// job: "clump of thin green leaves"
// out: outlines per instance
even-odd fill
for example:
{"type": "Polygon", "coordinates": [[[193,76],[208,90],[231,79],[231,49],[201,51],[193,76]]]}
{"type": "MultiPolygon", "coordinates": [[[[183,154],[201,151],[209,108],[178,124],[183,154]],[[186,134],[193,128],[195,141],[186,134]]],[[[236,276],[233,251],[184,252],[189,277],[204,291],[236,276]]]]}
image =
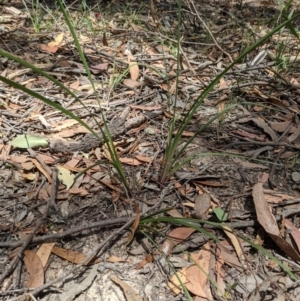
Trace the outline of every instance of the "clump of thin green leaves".
{"type": "MultiPolygon", "coordinates": [[[[202,156],[208,154],[197,154],[183,159],[183,153],[188,146],[195,138],[195,137],[216,120],[240,104],[234,104],[230,105],[210,119],[207,123],[199,128],[191,138],[190,138],[179,147],[182,141],[182,137],[183,133],[199,107],[200,107],[204,100],[207,96],[219,82],[222,77],[251,52],[267,41],[272,36],[286,26],[289,28],[292,33],[298,38],[296,31],[292,24],[295,19],[299,18],[300,13],[293,16],[289,16],[286,21],[280,24],[246,49],[226,68],[218,75],[213,80],[204,90],[199,96],[188,111],[184,115],[184,117],[177,130],[175,136],[174,134],[176,115],[175,113],[178,88],[180,61],[180,42],[181,38],[180,34],[181,20],[181,8],[182,0],[178,0],[179,7],[178,14],[178,20],[177,39],[178,43],[177,50],[177,67],[176,90],[176,95],[173,116],[167,138],[166,147],[160,180],[163,183],[167,182],[172,175],[185,164],[196,157],[202,156]]],[[[246,103],[251,105],[251,103],[246,103]]]]}
{"type": "MultiPolygon", "coordinates": [[[[61,0],[58,0],[60,7],[73,38],[80,57],[92,86],[94,93],[99,105],[101,115],[104,125],[104,131],[99,125],[99,128],[102,132],[103,137],[105,137],[107,142],[107,147],[110,154],[112,164],[115,168],[118,176],[122,184],[129,190],[129,185],[117,153],[113,143],[103,110],[102,110],[98,95],[88,65],[69,16],[61,0]]],[[[42,101],[46,104],[56,109],[66,115],[75,120],[89,130],[97,139],[101,139],[97,133],[87,124],[72,112],[40,94],[17,83],[7,78],[0,76],[1,81],[42,101]]],[[[84,103],[69,89],[62,83],[46,72],[38,68],[24,60],[0,49],[0,55],[21,65],[32,70],[34,72],[50,80],[78,102],[87,109],[84,103]]]]}

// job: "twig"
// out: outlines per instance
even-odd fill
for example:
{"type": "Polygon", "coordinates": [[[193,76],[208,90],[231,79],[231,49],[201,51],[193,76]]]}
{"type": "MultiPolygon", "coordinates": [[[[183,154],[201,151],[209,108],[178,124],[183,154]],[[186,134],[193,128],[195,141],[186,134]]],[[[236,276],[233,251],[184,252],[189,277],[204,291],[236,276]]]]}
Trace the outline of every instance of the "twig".
{"type": "Polygon", "coordinates": [[[222,48],[218,43],[217,41],[208,27],[204,21],[199,14],[197,9],[196,9],[195,5],[193,1],[189,1],[192,5],[195,12],[195,13],[200,21],[203,25],[213,40],[217,48],[226,55],[227,55],[231,62],[232,64],[233,60],[230,54],[224,50],[222,48]]]}
{"type": "MultiPolygon", "coordinates": [[[[36,296],[45,289],[48,288],[58,282],[62,280],[72,273],[76,272],[78,270],[84,265],[90,262],[99,252],[102,249],[117,235],[121,233],[121,232],[132,224],[135,220],[135,218],[132,218],[124,225],[120,228],[115,231],[110,235],[100,244],[93,250],[89,256],[75,267],[68,272],[61,276],[39,287],[32,291],[31,292],[32,296],[36,296]]],[[[143,217],[150,214],[153,210],[157,209],[162,203],[165,198],[165,197],[169,190],[171,184],[169,185],[163,189],[160,199],[154,206],[145,212],[141,214],[141,217],[143,217]]],[[[26,298],[26,294],[25,296],[21,296],[16,299],[17,300],[23,300],[26,298]]]]}
{"type": "MultiPolygon", "coordinates": [[[[38,154],[30,148],[28,148],[27,151],[29,152],[30,156],[36,159],[42,166],[47,173],[51,176],[52,176],[52,171],[50,167],[49,169],[49,165],[48,167],[43,160],[42,160],[38,154]]],[[[44,176],[47,178],[47,175],[44,176]]]]}
{"type": "Polygon", "coordinates": [[[59,211],[58,207],[57,206],[55,201],[56,199],[57,190],[58,178],[58,171],[56,167],[53,168],[52,177],[52,182],[50,198],[50,205],[55,211],[59,211]]]}
{"type": "Polygon", "coordinates": [[[251,157],[249,158],[253,160],[255,159],[262,153],[269,150],[273,150],[273,147],[269,146],[265,146],[256,150],[248,151],[244,152],[243,155],[251,157]]]}
{"type": "MultiPolygon", "coordinates": [[[[75,227],[72,228],[60,233],[57,233],[50,235],[36,237],[32,239],[31,244],[39,244],[41,243],[53,241],[75,234],[84,230],[90,229],[98,227],[109,226],[120,224],[128,221],[130,219],[127,217],[122,217],[120,218],[116,218],[108,219],[100,221],[86,225],[75,227]]],[[[21,245],[22,245],[22,241],[12,241],[10,242],[0,242],[0,248],[17,247],[21,245]]]]}
{"type": "Polygon", "coordinates": [[[275,172],[276,166],[279,159],[282,154],[286,149],[287,148],[282,148],[284,149],[281,149],[278,153],[276,157],[275,162],[272,162],[269,173],[269,180],[268,178],[269,184],[270,184],[272,189],[277,186],[275,182],[274,181],[273,177],[275,172]]]}
{"type": "Polygon", "coordinates": [[[216,94],[225,90],[230,90],[242,88],[244,87],[257,85],[264,86],[271,86],[271,81],[259,81],[255,82],[256,81],[252,82],[248,82],[239,84],[226,87],[218,89],[219,90],[214,91],[211,93],[212,95],[216,94]]]}
{"type": "Polygon", "coordinates": [[[299,270],[300,269],[300,265],[295,262],[294,260],[290,260],[286,258],[283,256],[282,256],[274,251],[273,252],[273,253],[277,258],[286,262],[290,265],[299,270]]]}
{"type": "Polygon", "coordinates": [[[266,142],[250,141],[252,142],[244,141],[238,141],[227,145],[220,149],[224,150],[238,145],[247,145],[254,146],[252,145],[270,146],[282,146],[288,148],[297,149],[295,150],[300,150],[300,147],[295,145],[290,144],[282,142],[275,142],[269,141],[271,142],[266,142]]]}
{"type": "MultiPolygon", "coordinates": [[[[182,37],[179,42],[178,40],[180,53],[184,56],[182,57],[184,57],[187,64],[189,68],[195,76],[196,72],[192,66],[191,65],[188,58],[187,57],[181,46],[181,43],[182,37]]],[[[184,69],[183,67],[182,69],[184,69]]]]}

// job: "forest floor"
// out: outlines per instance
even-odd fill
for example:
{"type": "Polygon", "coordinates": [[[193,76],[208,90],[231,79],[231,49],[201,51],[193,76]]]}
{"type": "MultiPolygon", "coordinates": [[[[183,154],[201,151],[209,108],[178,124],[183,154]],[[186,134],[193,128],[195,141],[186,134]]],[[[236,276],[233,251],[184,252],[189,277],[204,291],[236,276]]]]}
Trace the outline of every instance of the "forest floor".
{"type": "MultiPolygon", "coordinates": [[[[104,113],[128,182],[128,189],[123,188],[110,162],[111,157],[106,144],[95,145],[86,140],[88,131],[84,126],[30,94],[0,82],[1,119],[0,162],[0,226],[1,300],[168,300],[299,300],[300,255],[300,180],[299,161],[300,139],[299,104],[300,84],[299,41],[286,26],[231,69],[204,100],[183,133],[182,144],[220,112],[230,105],[236,105],[225,114],[217,118],[201,131],[182,154],[183,158],[193,157],[163,184],[160,177],[171,119],[176,113],[176,127],[183,119],[187,111],[216,76],[248,47],[285,20],[286,15],[295,15],[299,10],[299,1],[293,1],[285,12],[283,3],[269,1],[209,1],[183,0],[179,67],[177,56],[178,7],[175,1],[70,1],[66,3],[74,28],[91,72],[97,96],[94,91],[57,1],[4,0],[0,4],[0,49],[20,58],[46,72],[75,93],[82,103],[78,102],[49,79],[10,59],[0,56],[1,75],[69,110],[96,131],[103,123],[100,110],[104,113]],[[47,139],[45,145],[31,148],[18,145],[18,137],[47,139]],[[181,219],[201,225],[199,231],[177,221],[181,219]]],[[[300,25],[300,18],[292,24],[297,31],[300,25]]]]}

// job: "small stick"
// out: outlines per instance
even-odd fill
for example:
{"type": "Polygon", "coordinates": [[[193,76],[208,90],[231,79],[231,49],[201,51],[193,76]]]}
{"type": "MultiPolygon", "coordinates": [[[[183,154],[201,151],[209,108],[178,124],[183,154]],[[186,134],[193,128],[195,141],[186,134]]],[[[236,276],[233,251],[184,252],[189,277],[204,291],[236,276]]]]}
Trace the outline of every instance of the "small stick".
{"type": "MultiPolygon", "coordinates": [[[[126,228],[130,226],[135,220],[135,218],[132,218],[124,225],[120,228],[116,230],[110,235],[90,253],[92,254],[88,256],[87,255],[86,259],[79,264],[75,267],[63,275],[31,291],[32,296],[36,296],[42,291],[47,288],[51,287],[54,284],[62,280],[66,277],[72,273],[76,272],[78,270],[84,265],[90,262],[98,254],[100,250],[104,248],[113,238],[114,237],[119,234],[126,228]]],[[[141,217],[145,216],[149,214],[155,209],[159,207],[162,203],[165,197],[165,196],[169,190],[170,184],[163,190],[159,201],[151,208],[145,212],[141,214],[141,217]]],[[[18,297],[12,300],[25,300],[27,296],[23,295],[18,297]]],[[[49,205],[50,207],[50,203],[49,201],[49,205]]]]}
{"type": "Polygon", "coordinates": [[[288,148],[295,149],[299,151],[300,149],[300,147],[295,145],[290,144],[282,142],[275,142],[269,141],[271,142],[266,142],[250,141],[252,142],[246,141],[237,141],[239,142],[234,142],[223,147],[221,148],[224,150],[232,147],[238,145],[247,145],[254,146],[252,145],[270,146],[282,146],[288,148]]]}
{"type": "Polygon", "coordinates": [[[190,1],[196,14],[198,18],[201,22],[213,40],[217,48],[226,55],[228,56],[232,64],[233,60],[230,54],[224,50],[222,48],[218,43],[216,39],[214,37],[210,30],[204,21],[199,14],[197,10],[193,1],[190,1]]]}

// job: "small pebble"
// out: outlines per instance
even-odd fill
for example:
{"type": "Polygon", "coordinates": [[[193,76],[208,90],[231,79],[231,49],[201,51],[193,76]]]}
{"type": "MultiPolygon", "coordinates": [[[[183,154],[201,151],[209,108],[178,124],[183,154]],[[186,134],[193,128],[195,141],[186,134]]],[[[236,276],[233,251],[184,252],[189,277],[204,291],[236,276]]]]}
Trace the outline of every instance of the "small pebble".
{"type": "Polygon", "coordinates": [[[295,183],[296,182],[300,181],[300,173],[298,172],[293,172],[292,175],[292,179],[295,183]]]}

